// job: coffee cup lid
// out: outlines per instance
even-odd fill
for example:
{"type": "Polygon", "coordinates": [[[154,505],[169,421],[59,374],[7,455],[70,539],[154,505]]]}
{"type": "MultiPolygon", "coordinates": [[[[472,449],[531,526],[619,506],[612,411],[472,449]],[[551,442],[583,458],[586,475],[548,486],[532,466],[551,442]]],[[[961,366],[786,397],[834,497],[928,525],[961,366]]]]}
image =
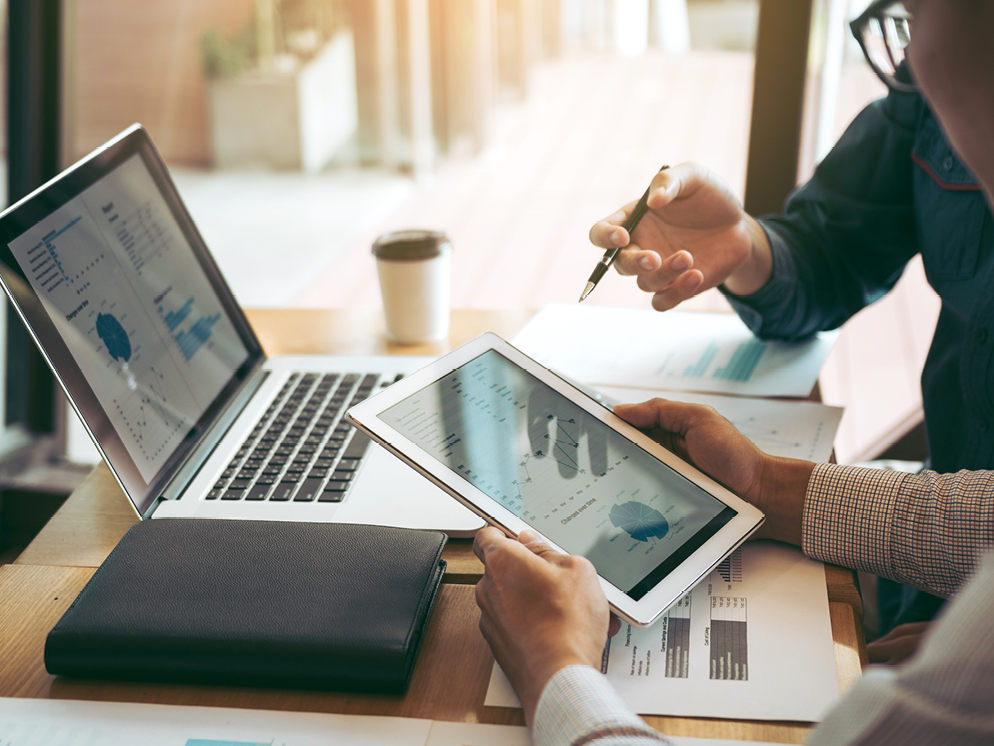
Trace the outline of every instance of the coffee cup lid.
{"type": "Polygon", "coordinates": [[[411,261],[428,259],[437,257],[451,250],[451,246],[444,232],[439,231],[416,229],[411,229],[390,232],[380,235],[372,245],[372,254],[379,259],[398,261],[411,261]]]}

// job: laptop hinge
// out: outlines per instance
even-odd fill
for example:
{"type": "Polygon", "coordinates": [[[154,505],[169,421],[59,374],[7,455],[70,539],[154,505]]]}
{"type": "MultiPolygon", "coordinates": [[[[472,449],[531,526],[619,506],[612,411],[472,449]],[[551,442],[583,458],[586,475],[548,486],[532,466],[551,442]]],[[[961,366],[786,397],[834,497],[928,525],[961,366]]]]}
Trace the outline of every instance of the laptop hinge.
{"type": "Polygon", "coordinates": [[[143,517],[148,519],[162,501],[178,499],[186,488],[195,477],[248,404],[269,376],[270,370],[259,369],[248,377],[245,383],[226,408],[222,411],[213,425],[204,433],[199,444],[192,452],[184,464],[164,487],[161,494],[152,504],[143,517]]]}

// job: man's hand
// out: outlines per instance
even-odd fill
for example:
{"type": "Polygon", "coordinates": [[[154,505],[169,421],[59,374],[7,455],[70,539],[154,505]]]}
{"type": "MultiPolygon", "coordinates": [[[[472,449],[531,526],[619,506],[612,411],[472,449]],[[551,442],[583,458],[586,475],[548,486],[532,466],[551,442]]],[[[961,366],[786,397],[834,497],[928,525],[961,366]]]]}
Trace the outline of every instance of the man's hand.
{"type": "Polygon", "coordinates": [[[738,495],[756,506],[766,514],[766,523],[755,533],[755,538],[770,538],[797,545],[801,545],[801,522],[807,484],[814,466],[811,462],[769,456],[761,451],[729,422],[710,407],[667,400],[657,398],[640,404],[615,405],[613,412],[738,495]]]}
{"type": "Polygon", "coordinates": [[[649,210],[630,237],[622,226],[637,203],[632,202],[593,226],[590,231],[590,242],[603,249],[623,247],[613,265],[621,275],[638,275],[638,288],[653,293],[652,307],[662,312],[703,291],[723,283],[735,295],[749,295],[760,289],[771,278],[772,256],[766,234],[755,220],[746,214],[732,191],[719,177],[698,164],[686,163],[657,173],[650,186],[649,210]]]}
{"type": "Polygon", "coordinates": [[[508,538],[496,528],[487,527],[477,533],[473,549],[485,566],[485,574],[476,587],[476,598],[481,611],[480,629],[523,705],[527,724],[531,725],[541,693],[554,674],[569,665],[582,664],[599,668],[610,625],[616,633],[619,621],[610,617],[607,603],[592,565],[586,558],[560,554],[543,541],[538,533],[528,530],[521,533],[518,540],[508,538]]]}
{"type": "Polygon", "coordinates": [[[868,659],[870,664],[898,665],[907,662],[915,653],[929,629],[931,622],[915,622],[900,625],[891,630],[887,635],[867,644],[868,659]]]}

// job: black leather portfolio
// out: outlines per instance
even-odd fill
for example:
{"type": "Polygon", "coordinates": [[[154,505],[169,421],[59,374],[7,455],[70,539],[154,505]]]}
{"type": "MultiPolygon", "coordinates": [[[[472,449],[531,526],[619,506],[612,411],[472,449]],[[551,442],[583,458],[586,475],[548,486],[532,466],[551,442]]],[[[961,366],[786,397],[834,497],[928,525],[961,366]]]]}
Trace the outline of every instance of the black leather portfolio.
{"type": "Polygon", "coordinates": [[[447,537],[442,533],[360,525],[200,519],[142,520],[128,532],[46,638],[45,663],[49,673],[77,677],[252,685],[394,693],[405,692],[446,564],[440,558],[447,537]]]}

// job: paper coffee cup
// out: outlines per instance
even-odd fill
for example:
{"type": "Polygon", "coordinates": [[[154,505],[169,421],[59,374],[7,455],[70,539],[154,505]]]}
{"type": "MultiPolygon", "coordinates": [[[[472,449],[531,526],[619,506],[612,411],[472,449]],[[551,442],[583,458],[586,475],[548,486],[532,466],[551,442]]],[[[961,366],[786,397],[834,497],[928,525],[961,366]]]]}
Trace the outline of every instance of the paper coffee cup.
{"type": "Polygon", "coordinates": [[[448,337],[450,309],[451,245],[443,232],[426,230],[405,230],[383,234],[373,243],[372,252],[376,258],[388,338],[403,345],[438,341],[448,337]]]}

